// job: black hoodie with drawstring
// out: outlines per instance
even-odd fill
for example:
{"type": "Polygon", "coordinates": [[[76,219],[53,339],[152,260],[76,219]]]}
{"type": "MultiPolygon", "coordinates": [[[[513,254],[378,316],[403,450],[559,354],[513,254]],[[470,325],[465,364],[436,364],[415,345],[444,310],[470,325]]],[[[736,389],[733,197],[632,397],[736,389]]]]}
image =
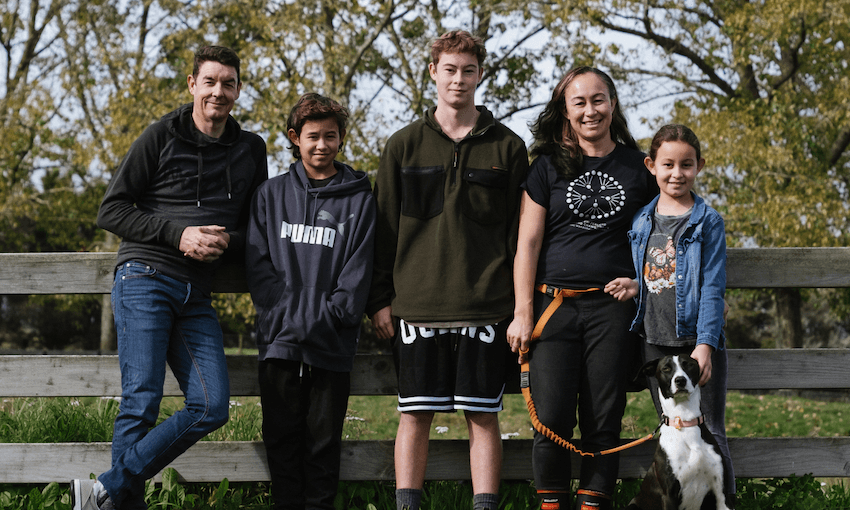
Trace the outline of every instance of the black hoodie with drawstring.
{"type": "Polygon", "coordinates": [[[253,200],[247,237],[246,278],[257,312],[257,340],[260,360],[277,359],[296,361],[327,370],[345,372],[351,371],[372,274],[375,226],[375,203],[366,174],[334,160],[337,172],[324,187],[313,187],[307,177],[301,160],[290,166],[289,172],[273,178],[260,186],[253,200]]]}
{"type": "Polygon", "coordinates": [[[196,261],[184,255],[178,248],[181,236],[185,228],[190,226],[223,225],[231,239],[225,255],[242,257],[251,197],[255,190],[268,176],[265,142],[258,135],[243,131],[233,117],[229,117],[221,138],[213,139],[198,131],[192,119],[193,105],[189,103],[178,108],[147,128],[133,144],[113,175],[99,210],[97,225],[123,238],[118,253],[118,265],[130,260],[142,262],[175,279],[191,284],[207,294],[211,291],[212,277],[221,260],[212,263],[196,261]]]}

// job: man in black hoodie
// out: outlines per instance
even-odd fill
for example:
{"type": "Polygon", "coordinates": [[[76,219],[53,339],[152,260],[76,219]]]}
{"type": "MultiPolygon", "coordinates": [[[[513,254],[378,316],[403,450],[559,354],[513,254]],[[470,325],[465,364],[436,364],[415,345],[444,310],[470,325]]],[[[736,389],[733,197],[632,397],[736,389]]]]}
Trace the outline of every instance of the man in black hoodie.
{"type": "Polygon", "coordinates": [[[133,145],[113,175],[98,214],[98,226],[121,237],[112,296],[122,380],[122,401],[114,429],[111,468],[94,480],[72,481],[72,510],[144,509],[144,483],[199,440],[228,421],[229,383],[221,329],[211,302],[212,278],[224,255],[243,255],[251,194],[268,176],[265,142],[257,135],[243,131],[229,114],[241,90],[239,57],[229,48],[211,46],[200,49],[195,55],[193,73],[186,79],[194,101],[177,109],[146,129],[133,145]],[[185,407],[155,427],[163,391],[166,364],[170,366],[185,396],[185,407]]]}

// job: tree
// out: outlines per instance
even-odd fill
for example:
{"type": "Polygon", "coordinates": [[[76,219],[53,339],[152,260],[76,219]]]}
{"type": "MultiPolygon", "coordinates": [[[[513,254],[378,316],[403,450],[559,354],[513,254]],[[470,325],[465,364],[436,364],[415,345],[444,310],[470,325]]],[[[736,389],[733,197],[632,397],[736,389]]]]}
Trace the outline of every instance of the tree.
{"type": "MultiPolygon", "coordinates": [[[[701,138],[708,164],[699,180],[701,190],[724,215],[731,245],[769,246],[844,246],[850,233],[848,209],[850,168],[850,87],[850,22],[850,2],[843,0],[789,2],[781,0],[675,2],[666,0],[581,0],[555,5],[544,0],[539,5],[548,28],[580,50],[574,58],[610,69],[615,77],[633,85],[633,93],[647,101],[666,96],[675,98],[672,112],[656,112],[645,121],[657,126],[667,119],[691,125],[701,138]],[[609,43],[587,44],[595,30],[609,43]]],[[[789,289],[776,292],[777,314],[789,322],[783,329],[786,345],[801,346],[800,291],[789,289]]]]}

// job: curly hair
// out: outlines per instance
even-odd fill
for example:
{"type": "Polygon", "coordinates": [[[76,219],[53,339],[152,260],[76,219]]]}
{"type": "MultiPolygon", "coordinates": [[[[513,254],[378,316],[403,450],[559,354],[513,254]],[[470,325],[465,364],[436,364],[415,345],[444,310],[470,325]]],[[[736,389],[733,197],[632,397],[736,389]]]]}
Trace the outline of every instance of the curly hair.
{"type": "MultiPolygon", "coordinates": [[[[556,168],[568,177],[576,177],[580,171],[584,157],[577,137],[567,117],[566,92],[576,77],[592,72],[607,85],[610,101],[618,98],[613,80],[605,73],[599,69],[587,66],[580,66],[572,69],[562,78],[554,89],[551,98],[530,128],[534,138],[533,156],[545,154],[552,155],[556,168]]],[[[614,106],[610,131],[612,140],[637,150],[638,146],[628,128],[626,119],[620,106],[620,100],[614,106]]]]}
{"type": "MultiPolygon", "coordinates": [[[[350,112],[344,107],[334,100],[316,93],[309,93],[302,96],[291,110],[287,122],[287,132],[292,129],[299,137],[304,124],[308,121],[315,121],[331,118],[335,120],[338,126],[340,137],[344,136],[350,112]]],[[[301,159],[299,147],[293,144],[289,147],[295,159],[301,159]]]]}

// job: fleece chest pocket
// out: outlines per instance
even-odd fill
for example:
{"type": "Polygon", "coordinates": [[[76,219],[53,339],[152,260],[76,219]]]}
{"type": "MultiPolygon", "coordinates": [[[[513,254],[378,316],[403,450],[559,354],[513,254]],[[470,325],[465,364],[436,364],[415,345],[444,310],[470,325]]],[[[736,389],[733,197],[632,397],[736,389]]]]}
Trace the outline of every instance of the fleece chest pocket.
{"type": "Polygon", "coordinates": [[[442,166],[435,166],[431,167],[406,167],[401,169],[401,181],[402,195],[401,206],[403,215],[419,219],[429,219],[441,213],[444,205],[444,188],[446,172],[442,166]]]}
{"type": "Polygon", "coordinates": [[[484,169],[466,168],[463,174],[463,193],[464,197],[463,210],[466,216],[482,224],[494,224],[504,222],[506,218],[506,209],[507,205],[506,192],[509,176],[507,171],[502,169],[484,169]]]}

